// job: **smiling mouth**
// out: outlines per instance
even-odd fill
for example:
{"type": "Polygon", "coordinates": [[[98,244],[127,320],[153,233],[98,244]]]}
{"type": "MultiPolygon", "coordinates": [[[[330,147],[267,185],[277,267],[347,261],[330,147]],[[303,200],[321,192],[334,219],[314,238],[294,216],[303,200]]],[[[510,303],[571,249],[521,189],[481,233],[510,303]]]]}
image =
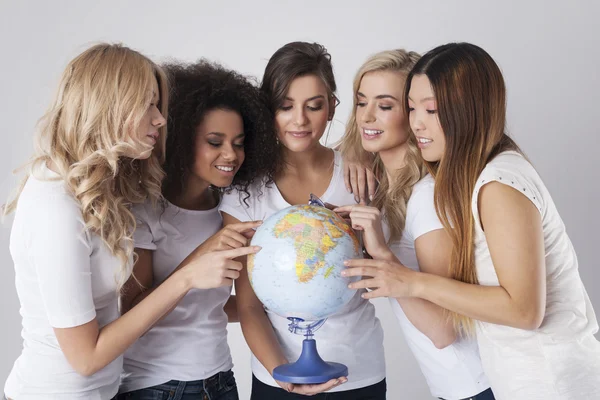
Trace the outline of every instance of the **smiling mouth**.
{"type": "Polygon", "coordinates": [[[216,166],[217,169],[224,172],[230,172],[234,171],[235,167],[233,166],[216,166]]]}
{"type": "Polygon", "coordinates": [[[364,135],[371,137],[374,137],[380,135],[384,132],[383,130],[369,129],[363,128],[363,131],[364,135]]]}
{"type": "Polygon", "coordinates": [[[417,141],[422,144],[427,144],[433,142],[433,140],[428,138],[421,137],[417,137],[417,141]]]}

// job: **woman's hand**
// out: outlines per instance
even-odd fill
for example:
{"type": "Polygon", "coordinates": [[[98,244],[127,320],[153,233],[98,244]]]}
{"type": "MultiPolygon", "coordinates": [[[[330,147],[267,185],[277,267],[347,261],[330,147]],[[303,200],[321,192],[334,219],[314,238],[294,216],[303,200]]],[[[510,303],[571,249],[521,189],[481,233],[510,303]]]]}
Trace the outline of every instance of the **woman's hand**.
{"type": "Polygon", "coordinates": [[[255,229],[261,225],[263,221],[250,221],[231,224],[226,226],[202,243],[194,252],[202,253],[206,253],[214,251],[227,250],[246,246],[255,233],[255,229]]]}
{"type": "Polygon", "coordinates": [[[358,203],[365,205],[371,200],[375,194],[377,186],[377,179],[371,170],[361,163],[356,162],[344,161],[344,179],[346,187],[349,192],[354,194],[355,200],[358,203]]]}
{"type": "Polygon", "coordinates": [[[370,256],[376,259],[390,259],[394,256],[386,243],[382,227],[381,214],[377,208],[360,205],[348,205],[350,206],[337,207],[333,211],[337,213],[343,218],[350,219],[350,223],[353,229],[357,231],[362,231],[362,238],[364,247],[370,256]]]}
{"type": "Polygon", "coordinates": [[[223,286],[232,286],[234,280],[238,278],[243,267],[242,263],[233,259],[257,253],[260,249],[259,245],[249,247],[239,247],[234,249],[215,251],[204,253],[194,252],[184,260],[183,264],[182,271],[186,273],[187,281],[191,288],[202,289],[206,289],[215,288],[223,286]]]}
{"type": "Polygon", "coordinates": [[[368,299],[383,297],[411,297],[415,295],[416,278],[419,273],[412,270],[399,263],[385,260],[365,259],[355,259],[345,261],[345,264],[348,268],[342,272],[342,276],[349,277],[360,276],[362,279],[349,285],[350,289],[358,289],[369,288],[373,290],[363,294],[362,297],[368,299]]]}
{"type": "Polygon", "coordinates": [[[294,384],[280,381],[276,381],[283,389],[289,392],[303,395],[310,396],[324,392],[325,392],[348,381],[346,377],[341,377],[336,379],[332,379],[327,382],[320,384],[294,384]]]}

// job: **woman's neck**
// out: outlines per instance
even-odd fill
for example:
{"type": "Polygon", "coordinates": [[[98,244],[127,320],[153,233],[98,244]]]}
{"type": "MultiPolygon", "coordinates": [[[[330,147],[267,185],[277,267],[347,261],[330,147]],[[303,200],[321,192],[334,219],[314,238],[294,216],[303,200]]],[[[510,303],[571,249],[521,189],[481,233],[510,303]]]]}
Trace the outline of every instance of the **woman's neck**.
{"type": "Polygon", "coordinates": [[[284,170],[286,174],[289,173],[301,175],[306,171],[313,170],[322,170],[324,166],[331,164],[331,158],[333,155],[332,150],[324,146],[319,143],[318,145],[313,148],[303,152],[293,152],[284,148],[283,154],[284,166],[284,170]]]}
{"type": "Polygon", "coordinates": [[[390,185],[393,181],[398,171],[402,169],[406,164],[405,157],[408,150],[408,144],[407,142],[400,145],[390,149],[379,152],[379,155],[383,163],[390,185]]]}
{"type": "Polygon", "coordinates": [[[180,208],[190,210],[208,210],[214,208],[217,204],[217,198],[211,189],[209,183],[199,178],[193,176],[187,178],[183,186],[183,190],[178,195],[167,196],[167,198],[171,203],[180,208]]]}

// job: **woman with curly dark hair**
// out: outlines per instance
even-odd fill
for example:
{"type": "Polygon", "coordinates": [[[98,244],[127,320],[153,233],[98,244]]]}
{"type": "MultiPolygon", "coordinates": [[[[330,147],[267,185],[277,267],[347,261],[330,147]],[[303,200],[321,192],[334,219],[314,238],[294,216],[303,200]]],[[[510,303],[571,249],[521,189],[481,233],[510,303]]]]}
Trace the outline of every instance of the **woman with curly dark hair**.
{"type": "MultiPolygon", "coordinates": [[[[322,145],[320,141],[334,115],[337,99],[335,95],[336,85],[329,53],[323,46],[315,43],[295,42],[283,46],[269,60],[260,88],[274,117],[277,132],[270,140],[278,146],[271,154],[264,151],[264,157],[273,167],[268,168],[273,174],[253,183],[246,194],[233,192],[224,196],[221,206],[225,225],[265,218],[291,205],[308,203],[310,193],[318,195],[323,201],[338,205],[355,204],[354,195],[347,190],[344,180],[344,163],[340,153],[322,145]]],[[[362,298],[360,290],[341,311],[331,317],[319,330],[319,352],[324,359],[343,363],[348,367],[349,377],[340,376],[322,384],[294,384],[276,381],[271,375],[276,367],[296,360],[301,352],[301,340],[289,332],[287,319],[265,309],[251,287],[247,273],[242,273],[236,283],[239,316],[245,338],[253,354],[252,363],[253,376],[252,399],[297,399],[316,394],[315,399],[385,399],[386,392],[383,332],[373,305],[362,298]],[[327,390],[333,393],[318,394],[327,390]]]]}
{"type": "MultiPolygon", "coordinates": [[[[271,114],[260,97],[258,87],[243,76],[206,60],[191,64],[170,63],[164,66],[172,86],[164,169],[166,174],[162,187],[163,198],[160,204],[147,203],[133,209],[137,221],[134,242],[138,258],[134,267],[134,276],[126,285],[122,299],[122,310],[126,312],[150,293],[178,268],[190,256],[218,250],[244,248],[259,222],[252,221],[231,225],[222,229],[222,220],[218,208],[222,190],[231,186],[244,193],[252,182],[255,171],[268,175],[272,172],[258,160],[258,151],[275,147],[272,141],[274,129],[271,114]]],[[[141,399],[159,395],[179,400],[205,398],[224,400],[238,399],[237,388],[231,369],[233,365],[227,341],[226,323],[237,320],[235,301],[229,300],[232,282],[239,276],[240,264],[228,269],[206,263],[205,268],[206,289],[189,292],[166,317],[161,320],[126,352],[124,364],[125,376],[121,385],[119,399],[141,399]]]]}

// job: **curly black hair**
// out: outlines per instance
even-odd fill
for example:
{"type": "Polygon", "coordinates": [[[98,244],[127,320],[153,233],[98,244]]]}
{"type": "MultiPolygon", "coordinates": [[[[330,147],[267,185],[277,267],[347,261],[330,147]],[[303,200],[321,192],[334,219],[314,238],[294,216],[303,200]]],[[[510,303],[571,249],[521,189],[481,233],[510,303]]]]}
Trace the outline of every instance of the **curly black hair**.
{"type": "Polygon", "coordinates": [[[162,66],[167,74],[171,89],[170,94],[168,119],[167,123],[168,133],[166,144],[166,159],[163,167],[166,173],[162,189],[164,195],[176,196],[183,191],[185,182],[194,162],[195,152],[196,129],[207,112],[216,109],[230,110],[239,113],[243,121],[245,137],[244,142],[245,160],[234,177],[231,187],[244,192],[248,198],[248,188],[257,178],[272,181],[277,163],[271,157],[278,154],[274,118],[260,93],[255,80],[228,69],[217,63],[202,59],[194,63],[169,62],[162,66]]]}

